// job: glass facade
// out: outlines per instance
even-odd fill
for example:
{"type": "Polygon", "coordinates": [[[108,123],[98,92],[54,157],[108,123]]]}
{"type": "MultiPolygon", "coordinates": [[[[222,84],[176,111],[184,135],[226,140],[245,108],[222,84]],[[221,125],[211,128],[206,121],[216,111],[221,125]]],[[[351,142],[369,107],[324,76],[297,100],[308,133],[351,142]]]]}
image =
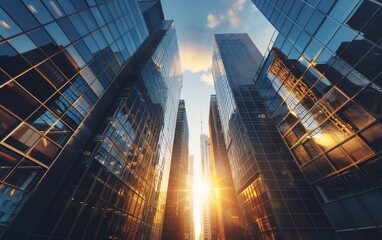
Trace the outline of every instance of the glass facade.
{"type": "Polygon", "coordinates": [[[148,27],[137,0],[88,1],[63,1],[7,0],[0,3],[0,199],[0,236],[10,239],[24,239],[29,235],[31,239],[68,238],[76,239],[145,237],[152,239],[160,239],[163,218],[177,107],[182,81],[178,48],[174,23],[155,19],[162,29],[148,27]]]}
{"type": "Polygon", "coordinates": [[[180,100],[177,114],[177,118],[171,162],[170,174],[167,195],[164,220],[163,226],[162,239],[166,240],[169,239],[186,239],[186,231],[189,235],[189,227],[185,223],[189,223],[190,219],[185,219],[191,215],[186,216],[186,203],[187,194],[186,177],[188,173],[188,147],[189,137],[187,117],[185,105],[185,100],[180,100]]]}
{"type": "Polygon", "coordinates": [[[236,193],[234,187],[225,143],[216,97],[216,95],[211,95],[210,101],[209,118],[210,148],[211,152],[210,155],[212,170],[212,188],[215,195],[212,201],[216,209],[217,227],[218,239],[238,239],[236,240],[244,239],[244,231],[242,218],[237,201],[236,193]]]}
{"type": "Polygon", "coordinates": [[[382,34],[382,1],[357,0],[345,1],[326,0],[306,1],[296,0],[292,1],[252,0],[258,8],[279,32],[274,44],[268,49],[269,53],[256,80],[257,87],[272,117],[276,120],[278,129],[298,165],[315,191],[328,217],[341,239],[382,239],[381,223],[382,209],[374,204],[382,199],[381,191],[382,171],[381,151],[382,127],[381,123],[382,77],[382,50],[381,46],[382,34]]]}
{"type": "Polygon", "coordinates": [[[245,222],[246,236],[251,239],[336,239],[331,226],[314,194],[285,145],[266,107],[253,82],[253,78],[262,59],[261,54],[250,40],[247,34],[219,34],[215,36],[212,72],[214,79],[218,109],[221,117],[222,127],[235,189],[245,222]],[[241,74],[232,74],[238,72],[241,74]]]}

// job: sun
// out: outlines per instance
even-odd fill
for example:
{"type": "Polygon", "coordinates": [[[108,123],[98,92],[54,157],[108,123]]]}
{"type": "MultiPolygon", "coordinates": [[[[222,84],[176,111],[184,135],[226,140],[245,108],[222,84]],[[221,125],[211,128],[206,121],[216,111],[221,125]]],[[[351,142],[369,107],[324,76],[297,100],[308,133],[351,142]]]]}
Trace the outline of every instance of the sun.
{"type": "Polygon", "coordinates": [[[208,181],[204,180],[202,180],[200,187],[200,197],[203,199],[208,198],[210,193],[210,185],[208,181]]]}

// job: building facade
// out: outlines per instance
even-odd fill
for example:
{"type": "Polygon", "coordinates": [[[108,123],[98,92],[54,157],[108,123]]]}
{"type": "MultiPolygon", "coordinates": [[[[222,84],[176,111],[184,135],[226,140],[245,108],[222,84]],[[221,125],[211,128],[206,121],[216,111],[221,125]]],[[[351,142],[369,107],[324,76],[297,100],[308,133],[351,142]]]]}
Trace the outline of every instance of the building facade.
{"type": "Polygon", "coordinates": [[[299,1],[262,1],[252,0],[257,7],[279,32],[274,44],[268,49],[269,53],[256,80],[256,85],[272,118],[276,121],[278,129],[298,165],[314,190],[330,221],[341,239],[381,239],[382,209],[377,203],[382,201],[381,189],[382,183],[382,167],[381,151],[382,127],[381,123],[382,105],[382,49],[380,44],[382,37],[382,6],[380,1],[299,1]]]}
{"type": "Polygon", "coordinates": [[[3,239],[35,239],[68,238],[73,239],[140,238],[159,239],[161,235],[177,108],[182,80],[174,22],[159,20],[149,28],[146,11],[153,8],[141,8],[136,0],[92,1],[25,1],[1,1],[0,6],[0,66],[0,119],[1,201],[0,234],[3,239]]]}
{"type": "Polygon", "coordinates": [[[162,240],[181,240],[186,239],[186,232],[189,232],[189,219],[190,215],[186,211],[187,203],[186,198],[188,198],[187,185],[186,179],[188,171],[188,160],[189,156],[188,152],[189,144],[189,137],[187,117],[185,105],[185,101],[180,99],[177,115],[177,119],[174,140],[171,162],[170,174],[168,187],[162,236],[162,240]]]}
{"type": "MultiPolygon", "coordinates": [[[[209,195],[203,195],[201,201],[201,234],[200,239],[203,240],[211,240],[212,238],[211,214],[209,200],[209,195]]],[[[209,142],[209,137],[205,134],[201,134],[200,137],[201,160],[201,168],[202,174],[203,184],[208,184],[210,179],[210,171],[211,167],[210,163],[209,142]]]]}
{"type": "Polygon", "coordinates": [[[253,78],[262,60],[262,56],[250,39],[247,34],[215,34],[212,70],[216,92],[216,98],[235,189],[245,223],[246,238],[254,239],[335,239],[335,234],[330,224],[311,189],[285,145],[258,92],[253,82],[253,78]]]}
{"type": "Polygon", "coordinates": [[[216,97],[216,95],[211,95],[210,101],[209,118],[208,126],[209,124],[210,146],[211,152],[210,156],[212,168],[212,190],[215,194],[214,199],[214,204],[216,209],[217,229],[218,239],[222,240],[227,239],[238,239],[236,240],[244,239],[244,230],[242,216],[237,201],[236,192],[234,188],[226,147],[224,140],[224,136],[219,113],[216,97]]]}
{"type": "Polygon", "coordinates": [[[188,155],[188,170],[186,178],[186,200],[185,198],[186,203],[185,224],[185,240],[193,240],[195,239],[195,235],[194,214],[194,183],[193,185],[194,179],[194,158],[191,154],[189,157],[188,155]]]}

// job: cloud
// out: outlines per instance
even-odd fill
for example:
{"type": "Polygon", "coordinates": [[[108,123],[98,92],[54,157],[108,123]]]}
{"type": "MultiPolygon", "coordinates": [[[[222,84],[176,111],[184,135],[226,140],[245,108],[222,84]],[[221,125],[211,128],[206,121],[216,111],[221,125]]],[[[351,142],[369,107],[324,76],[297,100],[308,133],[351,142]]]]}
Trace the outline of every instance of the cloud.
{"type": "Polygon", "coordinates": [[[232,28],[233,27],[237,27],[241,24],[242,20],[243,19],[239,16],[241,15],[240,13],[243,9],[244,3],[247,1],[245,0],[236,0],[227,11],[228,16],[228,20],[232,28]]]}
{"type": "Polygon", "coordinates": [[[201,75],[201,80],[206,83],[211,86],[214,84],[212,73],[205,73],[201,75]]]}
{"type": "Polygon", "coordinates": [[[218,19],[215,15],[211,14],[210,13],[207,17],[207,24],[208,28],[212,28],[210,29],[214,28],[219,25],[220,21],[220,19],[218,19]]]}
{"type": "Polygon", "coordinates": [[[201,46],[194,43],[186,42],[181,42],[180,45],[180,54],[182,67],[184,72],[187,71],[192,72],[190,73],[206,72],[210,69],[212,62],[212,54],[209,49],[201,46]]]}

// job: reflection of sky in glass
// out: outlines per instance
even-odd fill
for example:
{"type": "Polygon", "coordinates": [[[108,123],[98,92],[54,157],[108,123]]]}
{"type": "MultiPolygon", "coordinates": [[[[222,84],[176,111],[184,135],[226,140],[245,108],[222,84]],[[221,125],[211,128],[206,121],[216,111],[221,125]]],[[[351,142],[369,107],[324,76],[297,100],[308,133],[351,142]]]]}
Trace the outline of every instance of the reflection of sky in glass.
{"type": "MultiPolygon", "coordinates": [[[[313,130],[317,128],[318,124],[315,120],[313,116],[301,103],[297,96],[291,91],[286,88],[281,82],[279,78],[270,72],[268,72],[268,78],[270,79],[274,79],[274,81],[272,81],[272,87],[275,89],[285,102],[288,108],[294,116],[295,116],[300,119],[302,119],[301,124],[308,130],[313,130]]],[[[319,129],[315,130],[319,132],[319,129]]]]}

